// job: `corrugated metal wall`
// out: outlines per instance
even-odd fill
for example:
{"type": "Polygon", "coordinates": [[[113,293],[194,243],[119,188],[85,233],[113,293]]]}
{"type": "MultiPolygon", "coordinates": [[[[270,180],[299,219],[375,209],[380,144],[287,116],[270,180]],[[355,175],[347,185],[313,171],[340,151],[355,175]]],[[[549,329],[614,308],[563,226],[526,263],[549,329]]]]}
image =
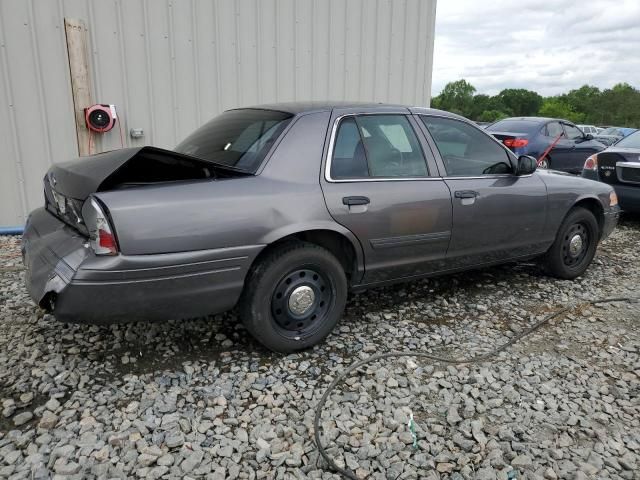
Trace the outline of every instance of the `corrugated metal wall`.
{"type": "MultiPolygon", "coordinates": [[[[0,225],[21,225],[30,210],[42,205],[42,177],[51,163],[75,158],[78,153],[64,23],[64,17],[83,20],[88,29],[92,101],[96,103],[116,103],[126,145],[151,144],[170,148],[200,124],[227,108],[277,101],[340,99],[394,102],[427,106],[430,94],[436,0],[21,0],[0,0],[0,225]],[[130,128],[144,128],[145,138],[134,140],[127,135],[130,128]]],[[[117,128],[96,139],[94,152],[121,147],[117,128]]]]}

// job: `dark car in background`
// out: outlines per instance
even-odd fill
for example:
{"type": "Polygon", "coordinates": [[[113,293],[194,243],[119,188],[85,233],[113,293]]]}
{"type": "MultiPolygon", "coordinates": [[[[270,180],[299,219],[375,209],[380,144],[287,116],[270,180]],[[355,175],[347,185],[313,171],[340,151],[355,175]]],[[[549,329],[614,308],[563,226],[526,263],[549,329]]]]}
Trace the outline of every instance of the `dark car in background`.
{"type": "Polygon", "coordinates": [[[633,128],[619,127],[608,127],[594,135],[594,139],[602,143],[607,146],[612,145],[621,139],[637,131],[638,130],[633,128]]]}
{"type": "Polygon", "coordinates": [[[591,156],[586,160],[582,174],[583,177],[603,182],[612,186],[617,194],[620,206],[624,211],[640,212],[640,131],[636,131],[605,150],[591,156]]]}
{"type": "Polygon", "coordinates": [[[28,291],[34,301],[64,321],[102,323],[190,317],[222,312],[237,306],[240,317],[255,338],[274,351],[289,352],[309,347],[327,336],[342,316],[349,289],[359,289],[536,257],[550,274],[566,279],[578,278],[589,267],[598,243],[616,226],[618,209],[611,186],[552,171],[537,171],[534,157],[516,156],[493,137],[462,117],[438,110],[378,104],[309,104],[293,103],[229,110],[195,131],[172,151],[149,147],[120,149],[52,166],[44,180],[45,205],[30,214],[22,241],[28,291]]]}
{"type": "Polygon", "coordinates": [[[606,148],[603,144],[593,139],[591,135],[583,133],[576,125],[565,120],[539,117],[518,117],[503,119],[489,126],[485,130],[501,141],[506,146],[517,155],[531,155],[539,160],[539,168],[548,168],[576,174],[580,173],[587,157],[606,148]],[[540,159],[543,154],[557,139],[557,142],[551,151],[544,158],[540,159]]]}

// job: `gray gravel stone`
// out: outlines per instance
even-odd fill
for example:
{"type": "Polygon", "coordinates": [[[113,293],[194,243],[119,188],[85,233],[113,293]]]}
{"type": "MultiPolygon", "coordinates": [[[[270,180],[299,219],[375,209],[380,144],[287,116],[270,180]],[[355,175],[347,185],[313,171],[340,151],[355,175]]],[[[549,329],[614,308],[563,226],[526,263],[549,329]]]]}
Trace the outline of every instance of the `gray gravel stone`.
{"type": "Polygon", "coordinates": [[[15,426],[20,426],[26,423],[32,419],[33,417],[33,413],[29,411],[26,411],[21,413],[14,416],[13,418],[13,422],[15,426]]]}
{"type": "Polygon", "coordinates": [[[548,278],[532,264],[516,264],[350,294],[345,316],[334,333],[319,347],[289,355],[273,355],[258,348],[232,312],[211,318],[99,326],[62,324],[33,305],[23,286],[18,238],[0,237],[0,377],[2,381],[0,436],[0,478],[68,479],[121,478],[340,479],[325,468],[312,440],[314,408],[330,381],[354,361],[376,353],[394,350],[426,351],[453,358],[469,358],[493,349],[567,302],[579,306],[490,361],[448,366],[416,356],[372,362],[353,374],[331,394],[321,419],[322,436],[332,458],[356,472],[357,478],[452,480],[525,478],[532,479],[636,479],[640,460],[640,406],[637,401],[640,372],[640,304],[580,305],[586,299],[635,294],[640,280],[640,221],[628,220],[599,248],[594,264],[584,276],[572,282],[548,278]],[[406,424],[413,413],[419,448],[406,424]],[[19,426],[13,422],[24,412],[33,415],[19,426]]]}

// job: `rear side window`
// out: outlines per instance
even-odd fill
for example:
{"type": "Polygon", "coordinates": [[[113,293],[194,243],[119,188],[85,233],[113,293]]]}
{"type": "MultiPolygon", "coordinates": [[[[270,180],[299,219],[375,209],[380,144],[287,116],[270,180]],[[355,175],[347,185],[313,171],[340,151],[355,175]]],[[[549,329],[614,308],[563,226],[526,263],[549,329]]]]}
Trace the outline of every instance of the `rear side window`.
{"type": "Polygon", "coordinates": [[[428,175],[426,161],[416,135],[407,118],[403,115],[389,115],[378,114],[347,117],[341,121],[336,134],[330,172],[332,179],[352,179],[372,177],[384,178],[405,177],[420,177],[428,175]]]}
{"type": "Polygon", "coordinates": [[[251,173],[255,172],[274,143],[294,116],[288,113],[270,110],[250,109],[239,109],[225,112],[210,121],[195,131],[176,147],[175,151],[227,166],[233,167],[251,173]]]}
{"type": "Polygon", "coordinates": [[[512,173],[512,168],[508,154],[506,150],[480,130],[475,127],[464,122],[452,119],[439,117],[419,116],[432,136],[443,160],[447,175],[452,176],[478,176],[494,174],[505,174],[512,173]]]}
{"type": "Polygon", "coordinates": [[[583,133],[576,127],[572,125],[567,124],[563,124],[565,132],[567,138],[573,140],[578,139],[583,137],[583,133]]]}

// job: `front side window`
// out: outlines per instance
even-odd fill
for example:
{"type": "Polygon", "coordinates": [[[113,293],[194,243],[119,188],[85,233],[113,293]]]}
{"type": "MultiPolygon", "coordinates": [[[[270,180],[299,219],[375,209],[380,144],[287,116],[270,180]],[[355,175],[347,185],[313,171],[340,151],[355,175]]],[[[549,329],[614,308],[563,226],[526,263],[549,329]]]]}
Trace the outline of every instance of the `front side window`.
{"type": "Polygon", "coordinates": [[[559,122],[551,122],[547,124],[546,129],[546,136],[550,137],[555,138],[564,133],[562,127],[559,122]]]}
{"type": "Polygon", "coordinates": [[[478,176],[494,174],[505,174],[512,173],[512,168],[509,156],[506,150],[480,130],[464,122],[448,118],[421,116],[421,120],[429,131],[434,140],[442,158],[448,176],[478,176]]]}
{"type": "Polygon", "coordinates": [[[251,109],[239,109],[225,112],[205,124],[189,136],[176,147],[175,151],[226,166],[233,167],[253,174],[258,168],[271,147],[292,119],[293,114],[271,110],[251,109]]]}
{"type": "Polygon", "coordinates": [[[566,124],[564,124],[564,128],[566,136],[568,139],[573,140],[579,139],[583,137],[583,133],[576,127],[572,125],[566,124]]]}
{"type": "Polygon", "coordinates": [[[349,116],[341,121],[336,134],[330,172],[332,179],[352,179],[372,177],[384,178],[405,177],[422,177],[428,175],[425,158],[416,135],[407,118],[403,115],[376,114],[372,115],[349,116]]]}

